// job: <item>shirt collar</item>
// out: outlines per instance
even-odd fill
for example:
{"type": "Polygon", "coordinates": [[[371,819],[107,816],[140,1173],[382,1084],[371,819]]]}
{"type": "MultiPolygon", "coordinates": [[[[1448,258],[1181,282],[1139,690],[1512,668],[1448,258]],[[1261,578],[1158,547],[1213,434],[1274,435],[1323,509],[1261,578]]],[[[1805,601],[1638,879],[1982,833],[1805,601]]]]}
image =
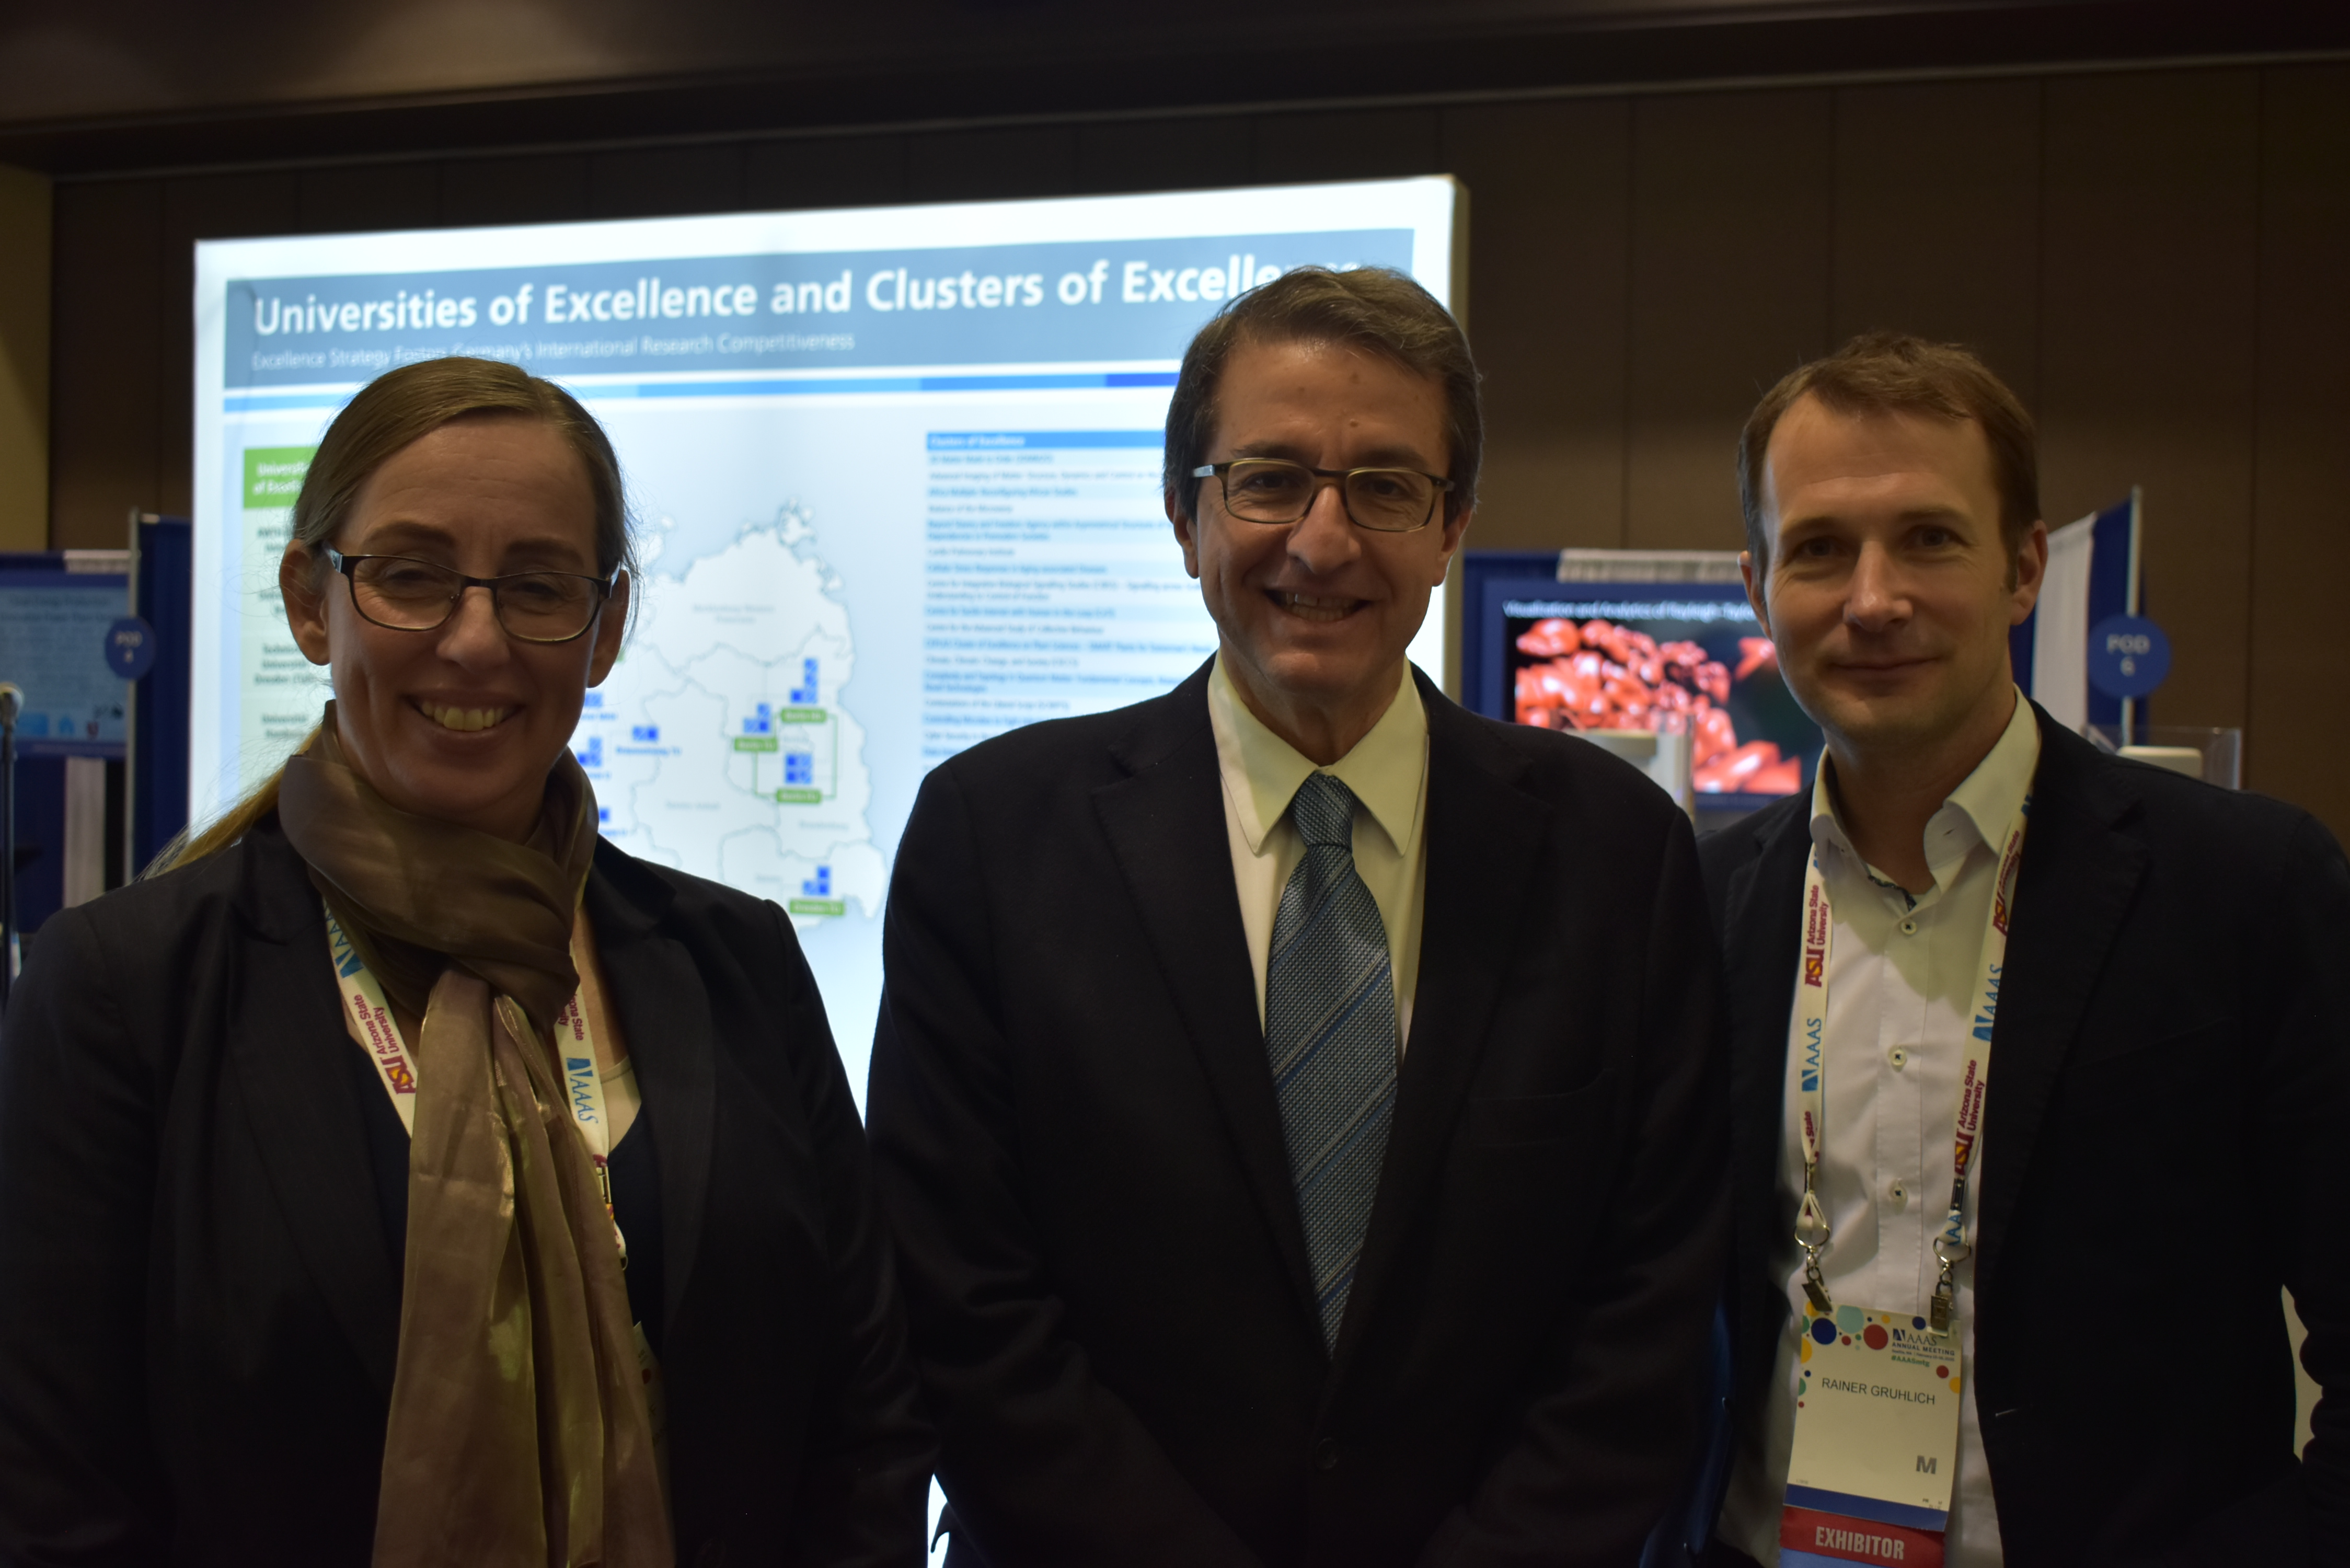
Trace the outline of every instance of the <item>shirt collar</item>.
{"type": "Polygon", "coordinates": [[[1399,852],[1408,844],[1420,811],[1426,767],[1427,724],[1425,709],[1408,663],[1397,695],[1368,733],[1336,763],[1323,770],[1261,722],[1238,694],[1219,652],[1209,681],[1208,701],[1222,772],[1252,855],[1263,855],[1268,834],[1282,821],[1298,787],[1315,771],[1326,772],[1346,784],[1399,852]]]}
{"type": "MultiPolygon", "coordinates": [[[[1926,826],[1924,846],[1938,892],[1946,890],[1976,845],[1996,846],[2014,819],[2031,788],[2041,746],[2036,712],[2018,690],[2010,721],[1992,748],[1950,795],[1926,826]]],[[[1873,868],[1865,867],[1837,818],[1829,778],[1830,764],[1824,752],[1812,793],[1811,830],[1814,842],[1838,850],[1864,867],[1870,877],[1889,888],[1894,885],[1873,868]]]]}

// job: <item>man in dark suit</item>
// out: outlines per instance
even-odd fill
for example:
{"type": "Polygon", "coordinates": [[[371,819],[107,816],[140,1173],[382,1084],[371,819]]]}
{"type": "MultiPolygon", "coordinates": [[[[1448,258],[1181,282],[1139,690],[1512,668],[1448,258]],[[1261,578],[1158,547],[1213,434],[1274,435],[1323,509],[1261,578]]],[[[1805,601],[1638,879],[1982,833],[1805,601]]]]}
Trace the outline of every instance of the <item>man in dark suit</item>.
{"type": "Polygon", "coordinates": [[[1404,652],[1469,523],[1481,441],[1474,365],[1451,317],[1400,275],[1308,270],[1244,296],[1194,341],[1170,410],[1166,497],[1177,536],[1221,630],[1218,657],[1170,695],[1115,712],[1030,727],[966,751],[929,775],[901,844],[890,899],[868,1120],[942,1453],[957,1564],[1630,1564],[1680,1477],[1695,1435],[1695,1370],[1720,1277],[1724,1110],[1701,897],[1687,821],[1634,772],[1578,740],[1470,716],[1409,666],[1404,652]]]}
{"type": "Polygon", "coordinates": [[[2350,1179],[2350,1032],[2334,991],[2350,940],[2350,869],[2334,838],[2304,812],[2108,754],[2055,722],[2015,691],[2006,639],[2032,610],[2047,554],[2030,417],[1982,364],[1962,350],[1877,334],[1788,376],[1755,410],[1742,446],[1749,589],[1792,691],[1828,737],[1816,788],[1706,840],[1700,852],[1725,959],[1732,1052],[1736,1466],[1712,1552],[1720,1563],[1943,1561],[1955,1568],[2120,1563],[2296,1564],[2350,1556],[2350,1427],[2329,1398],[2301,1459],[2282,1286],[2308,1324],[2304,1365],[2329,1389],[2350,1378],[2350,1266],[2338,1210],[2350,1179]],[[1838,1366],[1884,1366],[1860,1386],[1899,1388],[1885,1333],[1928,1331],[1941,1314],[1948,1354],[1918,1375],[1958,1393],[1906,1443],[1841,1452],[1835,1440],[1865,1400],[1838,1366]]]}

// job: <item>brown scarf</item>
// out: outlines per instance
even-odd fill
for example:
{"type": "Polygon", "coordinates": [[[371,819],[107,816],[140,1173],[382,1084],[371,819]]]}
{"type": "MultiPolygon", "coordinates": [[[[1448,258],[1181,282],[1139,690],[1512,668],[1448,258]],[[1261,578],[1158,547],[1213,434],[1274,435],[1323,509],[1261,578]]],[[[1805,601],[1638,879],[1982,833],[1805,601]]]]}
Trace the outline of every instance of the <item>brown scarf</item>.
{"type": "Polygon", "coordinates": [[[567,752],[550,774],[539,824],[524,845],[392,807],[345,761],[330,701],[320,732],[286,767],[277,810],[332,913],[396,1004],[421,1018],[403,1300],[373,1552],[378,1568],[463,1563],[494,1568],[669,1568],[673,1555],[622,1274],[598,1183],[546,1044],[548,1027],[578,985],[568,943],[596,840],[598,816],[590,784],[567,752]]]}

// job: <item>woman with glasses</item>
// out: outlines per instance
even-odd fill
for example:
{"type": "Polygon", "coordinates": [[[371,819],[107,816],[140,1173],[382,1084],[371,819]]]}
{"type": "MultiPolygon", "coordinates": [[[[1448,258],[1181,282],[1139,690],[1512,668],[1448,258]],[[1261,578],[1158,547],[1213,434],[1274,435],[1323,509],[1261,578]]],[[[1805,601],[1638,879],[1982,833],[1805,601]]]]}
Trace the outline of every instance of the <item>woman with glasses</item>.
{"type": "Polygon", "coordinates": [[[595,794],[567,744],[585,697],[619,655],[632,580],[620,474],[602,430],[567,393],[505,364],[453,358],[395,369],[359,392],[324,434],[297,500],[279,584],[296,643],[333,681],[322,723],[281,771],[136,887],[54,918],[36,943],[0,1037],[0,1559],[35,1563],[547,1565],[918,1563],[930,1458],[856,1109],[792,926],[773,905],[630,857],[598,838],[595,794]]]}

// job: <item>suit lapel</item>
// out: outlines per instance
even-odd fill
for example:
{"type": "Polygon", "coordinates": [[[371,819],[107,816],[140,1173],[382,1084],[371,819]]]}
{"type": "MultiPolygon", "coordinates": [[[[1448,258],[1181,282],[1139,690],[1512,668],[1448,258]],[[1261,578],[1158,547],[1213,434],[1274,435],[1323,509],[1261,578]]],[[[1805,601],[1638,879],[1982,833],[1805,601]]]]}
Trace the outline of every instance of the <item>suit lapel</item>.
{"type": "Polygon", "coordinates": [[[1485,1044],[1508,955],[1519,945],[1522,911],[1554,813],[1545,804],[1514,787],[1525,762],[1482,732],[1480,723],[1421,679],[1422,699],[1429,719],[1429,759],[1423,931],[1411,1032],[1400,1070],[1395,1119],[1337,1350],[1341,1366],[1349,1359],[1408,1240],[1422,1191],[1434,1179],[1485,1044]]]}
{"type": "Polygon", "coordinates": [[[1983,1133],[1985,1147],[1977,1244],[1976,1290],[1987,1292],[2063,1063],[2145,871],[2145,846],[2116,826],[2135,804],[2112,776],[2116,770],[2089,745],[2041,713],[2042,754],[2034,783],[2026,843],[2015,896],[2015,913],[1991,1051],[1983,1133]]]}
{"type": "Polygon", "coordinates": [[[658,921],[670,896],[667,885],[634,873],[617,850],[599,843],[596,870],[588,882],[585,904],[637,1076],[645,1116],[650,1116],[660,1168],[665,1313],[674,1324],[697,1251],[706,1205],[714,1132],[715,1035],[709,998],[699,971],[683,944],[660,931],[658,921]]]}
{"type": "MultiPolygon", "coordinates": [[[[1803,875],[1810,846],[1808,795],[1794,808],[1768,808],[1768,818],[1727,830],[1752,835],[1756,852],[1732,873],[1723,896],[1717,937],[1723,952],[1731,1058],[1732,1222],[1742,1280],[1765,1276],[1778,1227],[1778,1168],[1782,1151],[1789,1024],[1800,936],[1803,875]]],[[[1740,1362],[1756,1375],[1768,1370],[1768,1355],[1747,1355],[1740,1362]]],[[[1781,1321],[1772,1316],[1752,1333],[1760,1337],[1776,1336],[1781,1321]]]]}
{"type": "Polygon", "coordinates": [[[1254,979],[1241,916],[1222,808],[1221,774],[1206,703],[1205,668],[1168,696],[1145,705],[1138,723],[1112,750],[1130,776],[1094,791],[1094,805],[1182,1021],[1191,1036],[1286,1272],[1301,1314],[1320,1344],[1304,1232],[1289,1168],[1281,1117],[1254,1002],[1254,979]]]}
{"type": "Polygon", "coordinates": [[[273,829],[250,834],[242,846],[245,879],[238,902],[248,925],[241,971],[230,993],[225,1050],[251,1114],[255,1140],[299,1255],[380,1393],[390,1398],[398,1346],[400,1283],[389,1257],[366,1154],[366,1133],[351,1092],[350,1064],[335,1053],[359,1049],[346,1037],[328,957],[322,905],[299,858],[273,829]]]}

